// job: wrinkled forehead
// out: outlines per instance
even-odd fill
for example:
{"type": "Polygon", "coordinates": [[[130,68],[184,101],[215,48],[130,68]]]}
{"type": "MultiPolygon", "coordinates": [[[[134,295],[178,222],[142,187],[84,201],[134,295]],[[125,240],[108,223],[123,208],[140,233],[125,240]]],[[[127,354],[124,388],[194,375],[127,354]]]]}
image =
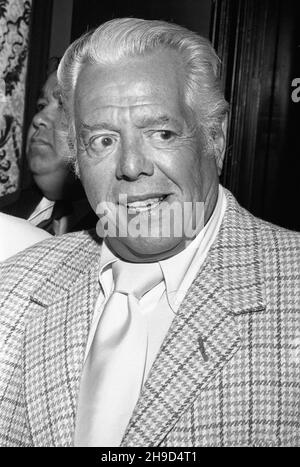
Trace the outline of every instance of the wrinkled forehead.
{"type": "Polygon", "coordinates": [[[110,107],[131,108],[146,105],[164,106],[170,109],[180,107],[184,102],[184,74],[176,55],[164,50],[157,53],[143,57],[135,57],[106,67],[94,64],[88,64],[80,70],[75,90],[75,113],[81,115],[91,115],[95,109],[106,109],[110,107]]]}

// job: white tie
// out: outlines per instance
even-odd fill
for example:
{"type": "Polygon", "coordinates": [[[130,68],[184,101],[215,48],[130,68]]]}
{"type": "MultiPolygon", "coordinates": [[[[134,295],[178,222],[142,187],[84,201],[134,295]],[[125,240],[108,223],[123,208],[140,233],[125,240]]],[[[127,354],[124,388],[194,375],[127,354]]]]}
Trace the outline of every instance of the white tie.
{"type": "Polygon", "coordinates": [[[90,351],[85,364],[81,382],[75,436],[75,446],[91,446],[95,447],[114,446],[119,446],[131,415],[138,399],[142,387],[146,362],[148,333],[146,321],[139,308],[139,301],[141,297],[163,279],[162,273],[158,263],[140,263],[136,264],[117,261],[112,266],[115,288],[106,305],[98,325],[90,351]]]}

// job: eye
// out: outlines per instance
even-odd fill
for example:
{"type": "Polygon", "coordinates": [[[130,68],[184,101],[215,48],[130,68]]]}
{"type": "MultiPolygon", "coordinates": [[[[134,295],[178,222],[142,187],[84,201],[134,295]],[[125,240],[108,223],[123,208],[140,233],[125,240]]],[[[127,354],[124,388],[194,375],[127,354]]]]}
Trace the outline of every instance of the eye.
{"type": "Polygon", "coordinates": [[[172,139],[174,136],[176,134],[169,130],[163,130],[158,132],[160,139],[164,140],[165,141],[172,139]]]}
{"type": "Polygon", "coordinates": [[[102,138],[101,139],[101,143],[104,147],[108,147],[112,145],[114,141],[113,140],[111,137],[104,137],[102,138]]]}
{"type": "Polygon", "coordinates": [[[61,108],[63,107],[63,104],[61,96],[59,95],[56,100],[57,100],[58,104],[58,107],[61,108]]]}
{"type": "Polygon", "coordinates": [[[62,97],[60,92],[58,88],[55,88],[52,94],[52,96],[56,102],[58,106],[58,107],[62,107],[63,106],[62,97]]]}
{"type": "Polygon", "coordinates": [[[41,112],[46,106],[47,104],[44,102],[38,102],[36,108],[37,112],[41,112]]]}
{"type": "Polygon", "coordinates": [[[104,136],[97,136],[92,138],[89,142],[89,146],[93,151],[98,152],[103,151],[107,149],[112,147],[116,142],[116,138],[112,136],[106,135],[102,135],[104,136]]]}
{"type": "Polygon", "coordinates": [[[150,135],[152,140],[154,143],[155,144],[171,143],[176,137],[177,135],[174,131],[170,130],[154,130],[156,131],[151,131],[150,135]]]}

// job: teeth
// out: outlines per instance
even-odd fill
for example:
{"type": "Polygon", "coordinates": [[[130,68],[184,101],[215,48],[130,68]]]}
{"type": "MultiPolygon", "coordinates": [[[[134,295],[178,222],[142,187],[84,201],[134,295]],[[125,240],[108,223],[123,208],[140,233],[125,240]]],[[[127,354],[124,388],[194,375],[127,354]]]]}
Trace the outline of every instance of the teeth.
{"type": "Polygon", "coordinates": [[[140,211],[145,211],[157,207],[159,204],[163,199],[163,197],[159,197],[161,198],[153,198],[141,201],[138,201],[130,203],[127,204],[127,208],[131,210],[140,211]]]}

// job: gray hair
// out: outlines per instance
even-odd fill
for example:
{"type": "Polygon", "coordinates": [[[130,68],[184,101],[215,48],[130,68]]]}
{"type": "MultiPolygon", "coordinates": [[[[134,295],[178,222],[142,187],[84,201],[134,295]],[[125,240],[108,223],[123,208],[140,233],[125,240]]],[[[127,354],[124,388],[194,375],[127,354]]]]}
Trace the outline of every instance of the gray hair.
{"type": "Polygon", "coordinates": [[[127,57],[141,56],[162,48],[170,48],[178,52],[181,57],[186,75],[184,86],[184,93],[186,105],[195,113],[197,123],[204,133],[208,142],[212,142],[228,109],[228,105],[223,96],[218,75],[219,69],[219,60],[213,48],[208,40],[185,28],[175,24],[157,20],[147,20],[131,18],[123,18],[109,21],[101,25],[96,29],[87,33],[72,43],[66,51],[60,63],[58,70],[58,79],[69,128],[69,144],[71,151],[76,153],[76,142],[74,124],[74,92],[80,71],[85,63],[97,64],[103,67],[114,64],[127,57]]]}

